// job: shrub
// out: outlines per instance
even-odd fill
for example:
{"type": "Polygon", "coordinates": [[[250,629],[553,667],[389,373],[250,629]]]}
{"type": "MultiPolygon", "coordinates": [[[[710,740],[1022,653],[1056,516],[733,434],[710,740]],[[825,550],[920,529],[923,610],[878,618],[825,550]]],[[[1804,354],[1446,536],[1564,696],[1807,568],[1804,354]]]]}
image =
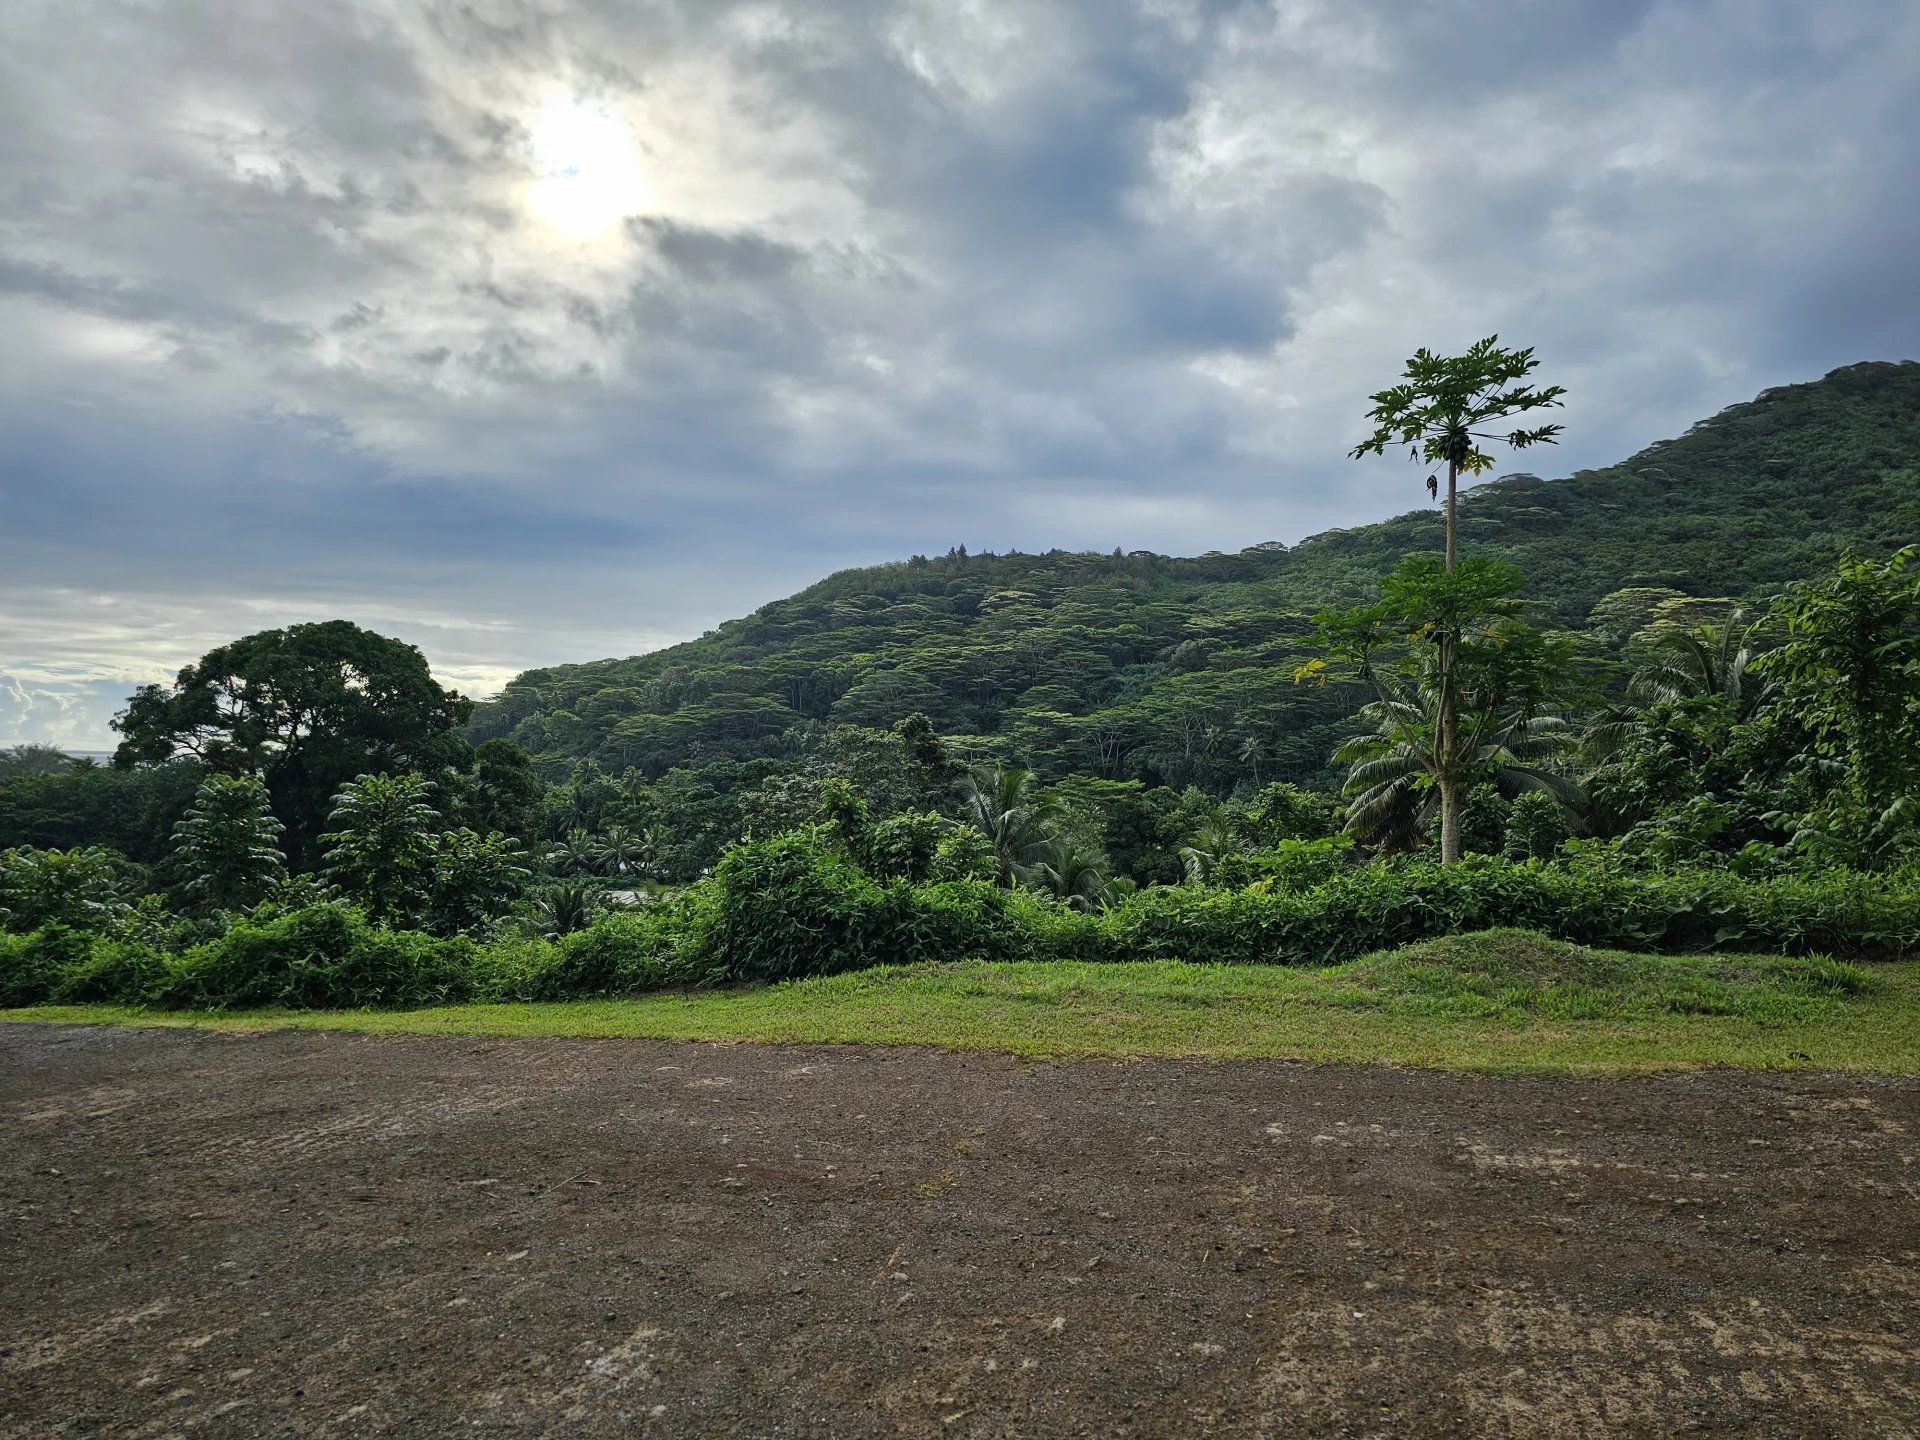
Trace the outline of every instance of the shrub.
{"type": "Polygon", "coordinates": [[[961,827],[935,813],[908,813],[867,824],[853,842],[853,855],[870,876],[883,881],[901,880],[920,884],[935,876],[935,868],[942,856],[943,846],[961,827]]]}
{"type": "Polygon", "coordinates": [[[735,847],[714,871],[703,947],[733,979],[771,980],[830,973],[877,964],[976,956],[1008,956],[1022,951],[1022,928],[1009,911],[1005,892],[979,880],[959,880],[916,886],[905,883],[883,884],[866,875],[816,832],[797,832],[735,847]]]}
{"type": "Polygon", "coordinates": [[[19,932],[30,932],[52,921],[82,929],[103,929],[128,909],[121,872],[125,860],[114,851],[95,846],[65,850],[41,850],[28,846],[0,853],[0,926],[19,932]]]}
{"type": "Polygon", "coordinates": [[[483,836],[465,827],[434,836],[430,884],[425,911],[427,927],[441,934],[482,931],[512,909],[521,894],[530,871],[521,863],[525,858],[514,841],[496,831],[483,836]]]}
{"type": "MultiPolygon", "coordinates": [[[[1106,913],[1081,913],[1040,891],[970,879],[926,883],[884,882],[862,871],[824,827],[735,846],[710,880],[644,909],[599,916],[582,930],[554,939],[505,937],[484,949],[471,939],[385,929],[345,903],[268,904],[178,954],[167,953],[168,931],[129,924],[98,934],[54,921],[24,935],[0,935],[0,1005],[93,1000],[215,1008],[421,1005],[466,1000],[548,1000],[629,993],[720,979],[775,981],[871,966],[960,959],[1167,959],[1222,963],[1329,964],[1427,939],[1497,928],[1525,929],[1558,942],[1636,951],[1775,950],[1794,954],[1899,955],[1920,947],[1920,876],[1834,871],[1634,870],[1607,848],[1576,848],[1555,863],[1475,857],[1447,869],[1423,861],[1354,867],[1339,840],[1284,842],[1263,858],[1272,872],[1243,890],[1189,886],[1141,891],[1106,913]]],[[[1821,995],[1852,980],[1846,967],[1814,959],[1780,976],[1821,995]]]]}
{"type": "Polygon", "coordinates": [[[1340,835],[1310,840],[1296,839],[1280,840],[1261,853],[1222,855],[1215,866],[1215,883],[1227,888],[1254,888],[1264,890],[1303,890],[1322,883],[1357,861],[1352,837],[1340,835]]]}
{"type": "Polygon", "coordinates": [[[24,1006],[44,1003],[55,997],[67,972],[85,961],[92,938],[84,931],[54,920],[25,935],[0,934],[0,1007],[24,1006]]]}
{"type": "Polygon", "coordinates": [[[1547,859],[1571,835],[1565,808],[1550,796],[1540,791],[1526,791],[1515,797],[1509,807],[1504,836],[1504,854],[1511,859],[1547,859]]]}
{"type": "Polygon", "coordinates": [[[95,1003],[148,1004],[165,988],[169,973],[169,955],[140,938],[94,937],[84,957],[66,966],[49,999],[59,1004],[95,1003]]]}
{"type": "Polygon", "coordinates": [[[446,1003],[469,997],[479,946],[465,937],[442,938],[415,931],[396,931],[374,926],[360,910],[337,904],[320,904],[261,920],[248,919],[237,924],[223,937],[189,949],[174,966],[158,999],[168,1004],[213,1008],[266,1006],[328,1008],[446,1003]]]}
{"type": "Polygon", "coordinates": [[[586,928],[563,937],[518,973],[519,986],[510,998],[545,1000],[630,993],[695,982],[707,977],[707,969],[684,942],[689,938],[684,918],[673,911],[671,902],[642,911],[603,915],[586,928]]]}

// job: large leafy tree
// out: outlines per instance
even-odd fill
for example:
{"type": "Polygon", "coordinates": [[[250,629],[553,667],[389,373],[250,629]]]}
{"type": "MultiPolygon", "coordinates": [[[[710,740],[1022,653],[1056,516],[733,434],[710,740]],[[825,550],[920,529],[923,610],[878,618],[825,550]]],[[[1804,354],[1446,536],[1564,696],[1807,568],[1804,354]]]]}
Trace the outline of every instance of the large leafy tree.
{"type": "MultiPolygon", "coordinates": [[[[1384,577],[1377,603],[1319,617],[1330,661],[1347,664],[1374,689],[1376,698],[1360,714],[1372,731],[1343,746],[1335,758],[1348,765],[1349,829],[1362,836],[1405,845],[1425,833],[1428,816],[1438,815],[1442,863],[1457,863],[1463,851],[1461,823],[1467,791],[1475,784],[1503,777],[1545,785],[1544,759],[1571,734],[1559,712],[1574,683],[1571,644],[1528,623],[1521,614],[1519,571],[1504,563],[1474,558],[1449,568],[1433,555],[1414,555],[1384,577]]],[[[1300,680],[1325,681],[1329,660],[1314,660],[1297,672],[1300,680]]]]}
{"type": "Polygon", "coordinates": [[[180,672],[171,686],[142,686],[113,724],[122,736],[115,765],[158,764],[189,754],[216,773],[260,775],[272,795],[274,812],[286,823],[286,850],[296,865],[305,862],[335,792],[356,775],[407,770],[437,771],[449,764],[465,765],[467,746],[454,732],[471,715],[471,702],[435,682],[419,649],[340,619],[263,631],[218,648],[180,672]]]}
{"type": "Polygon", "coordinates": [[[1461,474],[1480,474],[1492,468],[1496,460],[1483,446],[1502,443],[1516,450],[1556,441],[1563,427],[1553,424],[1498,432],[1491,428],[1513,417],[1560,405],[1563,386],[1536,387],[1526,380],[1538,366],[1532,348],[1513,350],[1500,347],[1497,336],[1488,336],[1459,356],[1441,357],[1422,347],[1407,363],[1400,383],[1373,395],[1373,408],[1367,413],[1375,431],[1352,450],[1353,458],[1384,454],[1388,446],[1404,446],[1417,463],[1446,465],[1445,511],[1447,568],[1456,565],[1457,480],[1461,474]]]}
{"type": "Polygon", "coordinates": [[[418,912],[429,899],[437,844],[435,831],[439,816],[430,802],[432,786],[421,777],[410,773],[394,775],[363,775],[343,786],[329,815],[329,831],[321,836],[327,875],[378,920],[406,919],[418,912]]]}
{"type": "Polygon", "coordinates": [[[285,876],[285,858],[277,843],[284,826],[274,817],[267,788],[257,777],[214,774],[203,780],[187,813],[174,828],[172,861],[180,877],[178,889],[191,906],[208,910],[247,910],[271,894],[285,876]]]}
{"type": "Polygon", "coordinates": [[[513,837],[524,844],[538,837],[541,831],[543,787],[525,752],[511,742],[496,739],[483,742],[472,753],[470,769],[456,764],[443,768],[436,777],[436,805],[449,825],[465,826],[483,834],[497,831],[513,837]]]}

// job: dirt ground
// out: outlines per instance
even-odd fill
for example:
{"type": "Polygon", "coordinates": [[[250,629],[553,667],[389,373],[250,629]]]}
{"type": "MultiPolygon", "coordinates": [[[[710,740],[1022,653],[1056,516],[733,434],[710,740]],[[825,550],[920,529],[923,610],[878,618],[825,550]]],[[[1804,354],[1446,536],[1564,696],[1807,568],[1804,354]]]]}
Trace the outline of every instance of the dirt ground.
{"type": "Polygon", "coordinates": [[[1502,1078],[1271,1063],[1041,1063],[900,1049],[72,1029],[0,1026],[0,1436],[1293,1436],[1916,1435],[1920,1422],[1920,1081],[1721,1073],[1638,1081],[1502,1078]]]}

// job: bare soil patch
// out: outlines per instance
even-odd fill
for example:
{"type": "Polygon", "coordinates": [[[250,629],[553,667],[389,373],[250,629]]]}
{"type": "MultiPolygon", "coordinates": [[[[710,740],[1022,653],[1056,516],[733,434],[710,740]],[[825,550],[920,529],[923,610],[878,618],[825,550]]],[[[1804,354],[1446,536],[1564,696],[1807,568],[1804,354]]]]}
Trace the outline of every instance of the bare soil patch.
{"type": "Polygon", "coordinates": [[[1261,1062],[1036,1062],[905,1049],[7,1027],[0,1034],[0,1436],[1278,1436],[1915,1435],[1920,1418],[1920,1081],[1722,1072],[1639,1080],[1501,1077],[1261,1062]]]}

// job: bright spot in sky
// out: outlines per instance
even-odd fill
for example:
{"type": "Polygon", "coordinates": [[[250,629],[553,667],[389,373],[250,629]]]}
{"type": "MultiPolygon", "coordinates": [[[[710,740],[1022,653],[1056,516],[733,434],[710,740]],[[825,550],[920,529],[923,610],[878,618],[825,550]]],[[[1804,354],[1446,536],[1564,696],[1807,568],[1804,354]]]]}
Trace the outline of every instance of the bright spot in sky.
{"type": "Polygon", "coordinates": [[[628,216],[645,209],[652,196],[634,134],[624,119],[603,107],[569,101],[555,101],[534,114],[530,126],[537,179],[529,189],[531,207],[553,229],[571,240],[584,241],[600,236],[628,216]]]}

